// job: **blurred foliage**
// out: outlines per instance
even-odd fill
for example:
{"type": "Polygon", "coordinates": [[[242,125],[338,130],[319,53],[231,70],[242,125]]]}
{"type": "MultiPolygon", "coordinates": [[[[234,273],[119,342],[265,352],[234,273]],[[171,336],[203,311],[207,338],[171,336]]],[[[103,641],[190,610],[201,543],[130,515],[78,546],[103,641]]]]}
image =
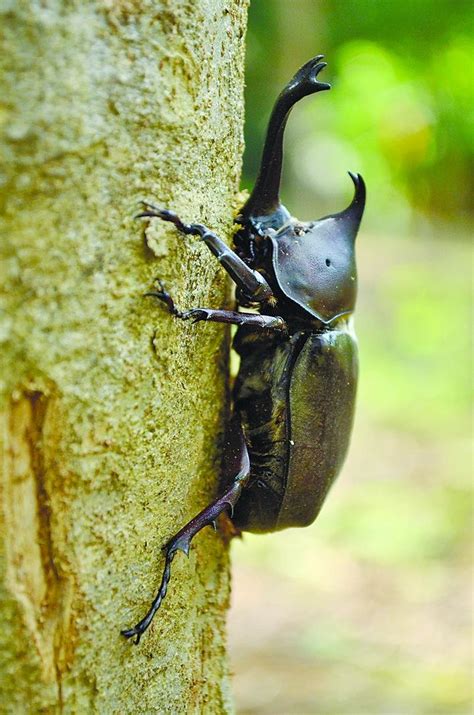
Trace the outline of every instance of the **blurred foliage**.
{"type": "Polygon", "coordinates": [[[474,99],[473,2],[444,0],[310,0],[255,2],[251,5],[249,31],[245,183],[251,188],[257,170],[269,112],[279,90],[302,63],[323,51],[329,64],[322,77],[333,84],[332,91],[308,98],[296,107],[288,124],[282,200],[296,217],[310,219],[339,210],[350,200],[351,186],[345,170],[361,171],[368,185],[368,206],[358,241],[359,291],[356,324],[360,347],[361,373],[355,428],[348,461],[315,525],[265,536],[246,535],[234,548],[234,607],[229,628],[238,714],[247,715],[467,715],[472,712],[472,455],[470,421],[472,359],[470,298],[472,289],[469,209],[473,191],[474,99]]]}
{"type": "Polygon", "coordinates": [[[284,180],[284,200],[295,210],[310,206],[319,195],[325,211],[333,209],[335,196],[343,190],[341,174],[348,169],[362,172],[371,190],[365,225],[406,228],[415,210],[463,221],[470,210],[474,186],[474,35],[474,3],[463,0],[414,0],[408,3],[388,0],[298,0],[294,2],[278,0],[271,3],[255,2],[251,8],[248,47],[248,80],[245,178],[250,186],[257,169],[268,113],[277,93],[299,65],[318,52],[324,52],[329,65],[323,77],[334,85],[331,93],[308,99],[294,113],[288,131],[290,145],[295,144],[284,180]]]}

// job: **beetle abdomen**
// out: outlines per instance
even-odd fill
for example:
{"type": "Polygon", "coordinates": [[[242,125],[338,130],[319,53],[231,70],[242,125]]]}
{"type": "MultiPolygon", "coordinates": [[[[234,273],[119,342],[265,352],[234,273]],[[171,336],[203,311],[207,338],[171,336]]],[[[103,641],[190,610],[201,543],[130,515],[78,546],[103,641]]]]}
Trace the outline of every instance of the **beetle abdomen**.
{"type": "Polygon", "coordinates": [[[236,408],[240,415],[249,450],[253,485],[244,491],[235,511],[234,520],[237,526],[245,530],[259,532],[272,531],[294,526],[305,526],[313,521],[320,509],[331,484],[339,471],[347,451],[352,423],[357,376],[357,347],[349,332],[332,330],[321,334],[297,333],[290,339],[271,346],[265,343],[259,351],[258,341],[252,340],[252,349],[247,352],[245,337],[239,346],[242,361],[234,396],[236,408]]]}
{"type": "Polygon", "coordinates": [[[249,452],[252,480],[251,484],[243,493],[236,507],[233,520],[240,529],[261,532],[273,531],[278,518],[285,487],[289,432],[288,411],[288,383],[297,349],[294,341],[275,337],[269,344],[268,335],[259,335],[240,328],[233,345],[241,355],[241,366],[234,390],[235,409],[239,413],[249,452]]]}

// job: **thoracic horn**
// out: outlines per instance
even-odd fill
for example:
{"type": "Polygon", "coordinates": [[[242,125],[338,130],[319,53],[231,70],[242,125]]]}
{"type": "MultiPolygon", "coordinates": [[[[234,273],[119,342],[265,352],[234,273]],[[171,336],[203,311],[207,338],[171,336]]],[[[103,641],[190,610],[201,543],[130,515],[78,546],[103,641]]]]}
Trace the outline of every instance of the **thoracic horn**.
{"type": "Polygon", "coordinates": [[[347,227],[345,231],[346,235],[350,234],[355,239],[363,214],[366,201],[366,188],[364,180],[360,174],[355,174],[349,171],[348,173],[355,186],[355,191],[353,199],[349,206],[341,212],[332,216],[338,221],[343,221],[347,227]]]}

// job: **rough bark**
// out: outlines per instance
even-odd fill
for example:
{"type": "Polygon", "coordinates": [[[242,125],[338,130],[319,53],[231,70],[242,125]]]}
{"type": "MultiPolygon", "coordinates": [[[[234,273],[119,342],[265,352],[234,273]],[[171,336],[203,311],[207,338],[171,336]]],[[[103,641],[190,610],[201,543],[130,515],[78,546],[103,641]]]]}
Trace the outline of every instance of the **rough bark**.
{"type": "Polygon", "coordinates": [[[159,546],[215,494],[218,468],[218,437],[223,428],[228,340],[222,326],[181,324],[142,296],[158,273],[172,289],[180,306],[219,306],[225,302],[227,286],[223,273],[205,247],[193,238],[179,239],[173,226],[140,224],[132,219],[142,197],[173,208],[187,219],[201,220],[229,239],[242,152],[244,35],[247,0],[92,1],[70,2],[20,0],[2,5],[0,20],[3,35],[0,150],[4,161],[1,186],[4,313],[1,331],[2,466],[0,500],[0,576],[1,584],[0,675],[2,712],[131,713],[220,713],[229,711],[225,649],[225,616],[229,593],[228,558],[223,540],[208,528],[196,540],[188,561],[181,553],[174,560],[174,578],[163,609],[137,648],[118,634],[142,616],[159,583],[163,563],[159,546]]]}

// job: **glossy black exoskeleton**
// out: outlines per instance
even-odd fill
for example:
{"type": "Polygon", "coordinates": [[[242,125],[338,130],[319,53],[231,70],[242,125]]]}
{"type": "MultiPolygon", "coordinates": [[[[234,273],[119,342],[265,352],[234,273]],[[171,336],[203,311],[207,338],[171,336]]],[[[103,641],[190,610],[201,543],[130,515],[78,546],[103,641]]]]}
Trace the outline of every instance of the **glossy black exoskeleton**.
{"type": "Polygon", "coordinates": [[[303,65],[279,95],[270,118],[258,179],[251,195],[239,214],[234,252],[205,225],[185,223],[173,212],[146,203],[140,217],[156,217],[173,223],[181,234],[199,235],[237,285],[237,307],[258,307],[258,313],[198,308],[181,312],[161,283],[149,294],[164,302],[172,315],[184,320],[221,322],[240,325],[233,344],[242,359],[233,394],[233,415],[226,434],[220,495],[168,541],[164,548],[165,563],[161,586],[146,616],[132,628],[121,633],[137,643],[150,624],[167,591],[172,560],[179,549],[188,554],[192,538],[205,526],[212,524],[223,511],[229,512],[237,528],[261,533],[310,524],[316,517],[331,485],[342,466],[348,446],[353,418],[358,366],[357,348],[350,321],[355,305],[357,283],[354,244],[365,205],[365,185],[360,175],[349,174],[355,186],[354,200],[346,210],[309,223],[295,220],[279,200],[284,128],[291,108],[302,97],[331,88],[317,79],[325,65],[320,55],[303,65]]]}

